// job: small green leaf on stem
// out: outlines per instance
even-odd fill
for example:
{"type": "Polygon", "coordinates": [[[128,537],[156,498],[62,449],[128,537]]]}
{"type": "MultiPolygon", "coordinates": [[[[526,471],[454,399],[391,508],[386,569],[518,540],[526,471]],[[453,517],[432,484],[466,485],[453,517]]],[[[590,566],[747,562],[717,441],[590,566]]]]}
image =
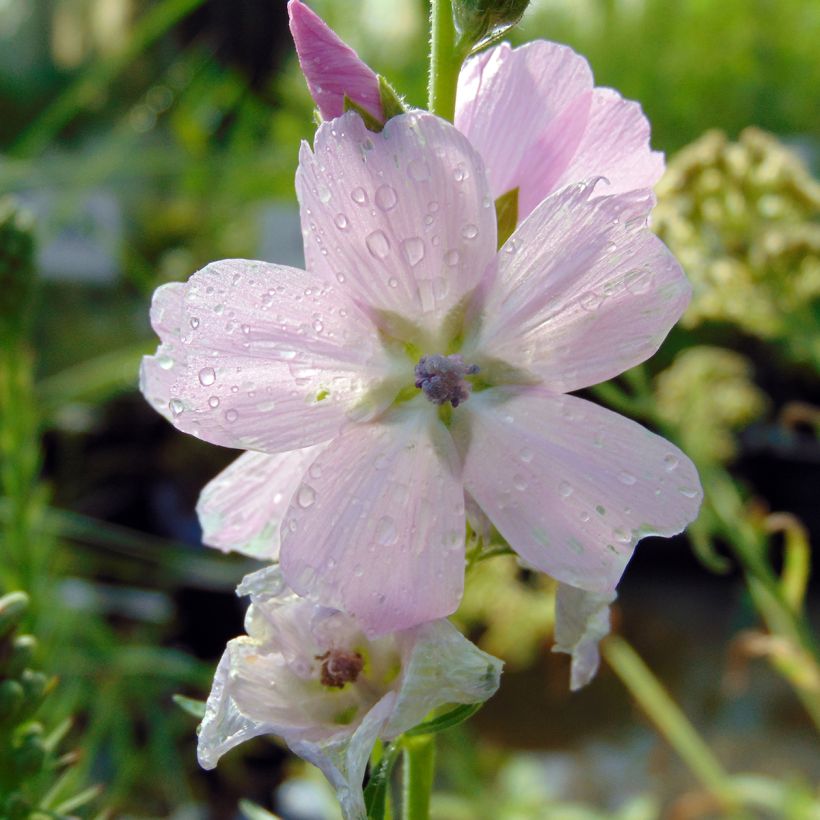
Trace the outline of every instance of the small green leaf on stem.
{"type": "Polygon", "coordinates": [[[204,718],[205,715],[206,703],[203,701],[184,696],[180,694],[174,694],[172,698],[175,704],[192,716],[200,720],[204,718]]]}
{"type": "Polygon", "coordinates": [[[458,725],[467,720],[479,711],[483,704],[481,703],[468,704],[460,705],[442,715],[420,724],[405,733],[405,737],[413,737],[432,734],[440,732],[458,725]]]}

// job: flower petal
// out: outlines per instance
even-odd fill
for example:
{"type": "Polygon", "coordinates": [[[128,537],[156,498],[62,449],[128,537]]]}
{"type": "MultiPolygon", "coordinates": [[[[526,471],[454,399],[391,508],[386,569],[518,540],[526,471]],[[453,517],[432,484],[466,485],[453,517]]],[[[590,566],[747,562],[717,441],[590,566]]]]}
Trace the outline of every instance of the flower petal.
{"type": "Polygon", "coordinates": [[[391,739],[419,724],[434,709],[446,704],[466,704],[486,701],[498,690],[503,662],[482,650],[465,638],[449,621],[441,619],[409,630],[400,637],[406,648],[402,666],[402,681],[393,713],[383,730],[382,737],[391,739]]]}
{"type": "Polygon", "coordinates": [[[312,96],[323,118],[330,119],[340,116],[344,111],[344,97],[346,96],[381,121],[383,116],[378,77],[359,57],[319,16],[299,0],[292,0],[288,3],[289,23],[300,64],[312,96]]]}
{"type": "Polygon", "coordinates": [[[601,595],[585,591],[569,585],[558,583],[555,608],[555,645],[552,652],[560,652],[572,655],[570,690],[576,691],[590,682],[598,670],[600,659],[598,642],[610,632],[610,606],[617,596],[613,593],[601,595]]]}
{"type": "Polygon", "coordinates": [[[293,496],[308,468],[322,450],[322,444],[279,454],[249,452],[242,455],[203,488],[197,506],[197,512],[203,532],[202,542],[225,552],[235,551],[257,559],[274,561],[278,559],[281,522],[293,496]]]}
{"type": "Polygon", "coordinates": [[[591,185],[570,186],[550,196],[523,222],[500,251],[497,279],[488,283],[480,333],[464,356],[474,356],[474,351],[535,375],[555,392],[568,392],[601,382],[647,359],[655,352],[688,303],[691,288],[678,264],[666,247],[647,227],[646,220],[654,199],[648,190],[610,197],[590,197],[591,185]]]}
{"type": "Polygon", "coordinates": [[[589,100],[584,95],[593,90],[592,73],[586,60],[566,46],[544,41],[536,41],[514,49],[505,42],[466,62],[459,76],[455,123],[478,150],[486,163],[493,197],[497,198],[512,189],[519,188],[519,219],[527,215],[521,208],[526,204],[531,208],[547,195],[570,160],[581,140],[588,116],[589,100]],[[559,118],[562,126],[556,129],[554,124],[559,118]],[[557,151],[562,132],[565,139],[557,151]],[[573,113],[561,117],[569,107],[573,113]],[[581,96],[585,102],[572,104],[581,96]]]}
{"type": "Polygon", "coordinates": [[[424,399],[418,399],[378,422],[351,427],[315,460],[311,473],[297,492],[286,517],[280,557],[284,577],[295,590],[355,616],[368,634],[375,635],[406,628],[454,612],[463,589],[465,516],[458,460],[449,434],[424,399]]]}
{"type": "Polygon", "coordinates": [[[244,449],[277,452],[301,448],[330,439],[352,418],[364,418],[379,411],[390,398],[373,392],[390,370],[386,355],[370,322],[330,286],[294,268],[242,260],[225,260],[211,264],[192,276],[185,288],[184,304],[176,298],[162,324],[177,328],[178,337],[168,331],[157,356],[144,359],[142,384],[155,406],[170,408],[171,421],[180,429],[216,444],[244,449]],[[169,374],[160,373],[167,348],[174,363],[169,374]]]}
{"type": "Polygon", "coordinates": [[[551,394],[541,387],[524,388],[497,388],[475,393],[453,418],[452,432],[464,452],[464,487],[479,502],[503,537],[525,561],[563,582],[591,592],[612,593],[639,539],[650,534],[670,536],[679,532],[696,517],[703,496],[694,465],[678,448],[634,422],[587,401],[571,396],[551,394]]]}
{"type": "Polygon", "coordinates": [[[437,330],[443,316],[477,285],[486,267],[494,261],[496,249],[495,213],[481,159],[463,135],[442,119],[418,111],[391,118],[381,133],[369,133],[358,115],[351,112],[318,128],[313,152],[305,142],[302,147],[295,185],[300,203],[308,269],[343,284],[342,289],[355,301],[373,310],[394,312],[429,330],[437,330]]]}

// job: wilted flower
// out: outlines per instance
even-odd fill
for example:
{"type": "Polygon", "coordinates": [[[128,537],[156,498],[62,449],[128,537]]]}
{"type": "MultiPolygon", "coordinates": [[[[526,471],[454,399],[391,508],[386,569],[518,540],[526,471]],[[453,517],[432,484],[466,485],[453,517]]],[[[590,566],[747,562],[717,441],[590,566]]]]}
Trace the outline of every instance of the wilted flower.
{"type": "MultiPolygon", "coordinates": [[[[613,89],[595,87],[588,61],[565,45],[539,40],[514,49],[504,42],[465,61],[458,80],[455,123],[481,154],[489,175],[491,195],[495,200],[515,192],[517,222],[522,220],[549,194],[568,184],[603,176],[608,184],[599,186],[594,195],[613,194],[652,187],[664,171],[663,155],[649,149],[650,126],[638,103],[624,99],[613,89]]],[[[335,115],[342,110],[344,95],[370,112],[380,93],[376,76],[324,22],[298,0],[290,0],[292,20],[306,23],[291,26],[303,73],[320,111],[335,115]],[[344,64],[344,70],[336,71],[336,64],[344,64]],[[320,59],[313,58],[322,49],[320,59]]],[[[502,10],[504,14],[521,16],[526,3],[468,2],[461,4],[476,15],[502,10]]]]}
{"type": "Polygon", "coordinates": [[[351,617],[292,594],[274,567],[247,576],[237,591],[253,600],[246,616],[247,635],[230,641],[218,666],[199,734],[198,755],[202,767],[213,768],[224,753],[246,740],[266,733],[280,736],[296,754],[320,767],[336,790],[346,818],[365,818],[361,783],[374,742],[379,738],[391,740],[420,723],[430,711],[442,705],[483,702],[498,688],[501,662],[472,645],[447,621],[438,621],[370,640],[351,617]]]}
{"type": "Polygon", "coordinates": [[[688,285],[673,257],[645,225],[653,200],[650,190],[605,197],[595,181],[561,189],[539,206],[497,253],[495,211],[481,160],[462,133],[436,117],[418,112],[392,118],[380,134],[369,133],[356,113],[349,113],[318,128],[314,151],[303,144],[297,177],[308,272],[265,263],[234,260],[212,263],[184,284],[165,285],[155,295],[152,319],[163,345],[143,363],[142,388],[149,400],[179,428],[215,443],[274,455],[245,455],[203,500],[209,537],[223,546],[238,534],[252,542],[267,524],[268,557],[279,555],[284,576],[295,590],[355,616],[368,634],[387,633],[452,613],[461,597],[464,570],[465,498],[482,509],[500,534],[527,563],[574,587],[609,597],[640,537],[650,534],[672,535],[695,516],[702,496],[694,466],[678,449],[638,424],[567,393],[609,378],[651,356],[688,302],[688,285]],[[253,509],[264,503],[273,507],[268,525],[253,509]],[[255,468],[252,482],[242,476],[247,464],[255,468]],[[234,518],[253,513],[253,524],[234,518]]]}

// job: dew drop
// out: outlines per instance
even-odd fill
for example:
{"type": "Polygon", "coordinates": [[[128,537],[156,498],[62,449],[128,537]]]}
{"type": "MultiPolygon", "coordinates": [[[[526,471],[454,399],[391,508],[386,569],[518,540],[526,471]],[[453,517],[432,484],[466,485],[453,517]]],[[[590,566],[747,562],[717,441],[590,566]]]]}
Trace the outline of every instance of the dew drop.
{"type": "Polygon", "coordinates": [[[449,283],[448,279],[442,276],[437,276],[432,281],[432,285],[433,295],[436,300],[442,300],[446,298],[449,292],[449,283]]]}
{"type": "Polygon", "coordinates": [[[444,256],[444,260],[447,265],[451,267],[458,265],[460,259],[460,255],[459,250],[453,249],[446,252],[444,256]]]}
{"type": "Polygon", "coordinates": [[[320,319],[316,319],[313,323],[313,328],[316,333],[321,333],[325,327],[320,319]]]}
{"type": "Polygon", "coordinates": [[[634,475],[626,471],[621,471],[618,475],[618,480],[622,483],[628,486],[634,485],[637,479],[634,475]]]}
{"type": "Polygon", "coordinates": [[[516,474],[513,478],[513,485],[517,490],[521,491],[525,491],[527,487],[527,483],[524,477],[520,474],[516,474]]]}
{"type": "Polygon", "coordinates": [[[532,461],[534,454],[532,450],[528,448],[523,448],[519,453],[519,457],[523,462],[528,463],[532,461]]]}
{"type": "Polygon", "coordinates": [[[398,281],[395,277],[390,277],[387,282],[389,287],[394,288],[398,287],[399,282],[398,281]]]}
{"type": "Polygon", "coordinates": [[[585,511],[580,513],[580,520],[585,523],[590,521],[591,515],[587,512],[585,511]]]}
{"type": "Polygon", "coordinates": [[[351,193],[351,198],[356,204],[361,205],[365,205],[368,200],[367,194],[363,188],[358,187],[353,189],[351,193]]]}
{"type": "Polygon", "coordinates": [[[391,210],[396,206],[398,199],[395,189],[391,185],[383,184],[376,190],[374,199],[376,204],[381,210],[386,212],[391,210]]]}
{"type": "Polygon", "coordinates": [[[436,213],[439,209],[439,202],[433,200],[428,203],[428,209],[430,213],[436,213]]]}
{"type": "Polygon", "coordinates": [[[160,368],[167,371],[172,369],[174,365],[174,361],[170,356],[166,355],[161,355],[156,358],[160,368]]]}
{"type": "Polygon", "coordinates": [[[319,479],[322,475],[322,471],[321,467],[318,463],[314,463],[308,468],[308,473],[311,477],[315,479],[319,479]]]}
{"type": "Polygon", "coordinates": [[[374,258],[382,259],[386,258],[390,252],[390,241],[383,231],[377,230],[366,236],[366,244],[369,251],[374,258]]]}
{"type": "Polygon", "coordinates": [[[679,465],[679,461],[678,457],[673,454],[669,454],[664,457],[664,464],[666,471],[671,472],[675,470],[679,465]]]}
{"type": "Polygon", "coordinates": [[[613,536],[615,540],[621,543],[627,544],[631,542],[631,535],[621,528],[617,528],[612,531],[613,536]]]}
{"type": "Polygon", "coordinates": [[[692,499],[696,498],[698,496],[698,492],[696,489],[689,487],[679,487],[678,490],[680,494],[687,498],[692,499]]]}
{"type": "Polygon", "coordinates": [[[312,506],[315,501],[316,495],[315,490],[310,485],[302,484],[299,489],[297,495],[297,503],[301,508],[306,509],[312,506]]]}
{"type": "Polygon", "coordinates": [[[331,192],[327,186],[320,184],[317,190],[317,195],[320,201],[324,204],[328,203],[331,198],[331,192]]]}
{"type": "Polygon", "coordinates": [[[376,527],[376,539],[379,544],[383,546],[388,546],[393,544],[397,541],[398,535],[394,519],[389,516],[383,516],[378,521],[376,527]]]}
{"type": "Polygon", "coordinates": [[[228,409],[224,414],[225,420],[230,423],[232,423],[236,421],[238,417],[238,412],[234,409],[228,409]]]}
{"type": "Polygon", "coordinates": [[[334,221],[335,225],[341,230],[346,230],[349,226],[349,221],[346,215],[342,213],[339,213],[335,216],[334,221]]]}
{"type": "Polygon", "coordinates": [[[570,497],[574,491],[572,485],[566,481],[562,481],[559,486],[559,493],[562,498],[566,499],[570,497]]]}
{"type": "Polygon", "coordinates": [[[170,399],[169,406],[171,411],[174,416],[178,416],[183,412],[184,408],[182,401],[176,398],[170,399]]]}
{"type": "Polygon", "coordinates": [[[345,282],[346,280],[345,274],[341,272],[336,272],[335,276],[337,280],[340,284],[345,282]]]}
{"type": "Polygon", "coordinates": [[[624,282],[627,290],[633,294],[646,294],[651,288],[654,276],[651,270],[644,268],[639,268],[629,271],[624,278],[624,282]]]}
{"type": "Polygon", "coordinates": [[[196,329],[199,327],[200,322],[199,318],[193,316],[190,320],[190,324],[191,328],[196,329]]]}
{"type": "Polygon", "coordinates": [[[401,248],[405,260],[412,266],[416,266],[425,257],[425,248],[424,241],[419,237],[411,237],[402,241],[401,248]]]}
{"type": "Polygon", "coordinates": [[[422,159],[414,159],[408,164],[407,169],[408,174],[413,181],[420,182],[426,181],[430,175],[429,167],[426,161],[422,159]]]}
{"type": "Polygon", "coordinates": [[[462,227],[461,234],[463,238],[471,240],[477,237],[479,232],[478,228],[475,224],[469,223],[462,227]]]}
{"type": "Polygon", "coordinates": [[[211,396],[208,400],[208,404],[212,409],[216,409],[220,403],[220,399],[216,396],[211,396]]]}
{"type": "Polygon", "coordinates": [[[578,304],[583,310],[591,312],[597,310],[603,300],[601,296],[591,291],[587,291],[578,297],[578,304]]]}
{"type": "Polygon", "coordinates": [[[214,369],[210,367],[207,367],[200,370],[198,376],[200,383],[204,386],[208,386],[213,385],[216,379],[216,375],[214,369]]]}
{"type": "Polygon", "coordinates": [[[454,178],[457,182],[461,182],[469,177],[469,173],[465,166],[460,164],[455,168],[453,174],[454,178]]]}

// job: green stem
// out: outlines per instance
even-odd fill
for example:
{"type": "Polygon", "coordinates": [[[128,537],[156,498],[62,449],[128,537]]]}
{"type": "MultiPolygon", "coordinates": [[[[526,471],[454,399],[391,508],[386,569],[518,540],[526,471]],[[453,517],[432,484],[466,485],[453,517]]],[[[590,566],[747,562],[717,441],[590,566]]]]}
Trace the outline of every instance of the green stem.
{"type": "Polygon", "coordinates": [[[403,820],[430,820],[430,800],[432,789],[434,771],[435,753],[434,737],[430,735],[405,739],[403,758],[404,763],[403,780],[403,820]]]}
{"type": "Polygon", "coordinates": [[[462,42],[457,38],[453,17],[452,0],[432,0],[431,9],[431,24],[430,57],[428,92],[428,107],[431,112],[450,121],[454,118],[458,76],[462,63],[466,56],[467,50],[462,42]]]}
{"type": "Polygon", "coordinates": [[[732,788],[729,777],[718,760],[679,707],[631,646],[620,636],[612,636],[601,643],[601,651],[610,666],[644,711],[692,772],[710,793],[727,809],[737,809],[737,798],[732,788]]]}

